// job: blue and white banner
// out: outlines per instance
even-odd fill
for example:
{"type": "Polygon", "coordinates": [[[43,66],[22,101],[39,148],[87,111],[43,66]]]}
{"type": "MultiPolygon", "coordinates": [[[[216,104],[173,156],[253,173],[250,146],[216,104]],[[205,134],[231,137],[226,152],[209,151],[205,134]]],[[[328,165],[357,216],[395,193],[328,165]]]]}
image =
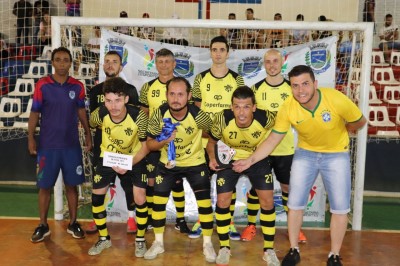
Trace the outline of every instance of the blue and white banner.
{"type": "MultiPolygon", "coordinates": [[[[119,52],[122,58],[123,71],[120,76],[140,90],[143,84],[158,76],[155,64],[155,55],[158,50],[166,48],[172,51],[175,55],[177,64],[175,71],[175,75],[187,78],[192,84],[196,74],[201,72],[210,68],[212,63],[210,56],[210,52],[209,48],[188,47],[151,41],[130,36],[103,29],[102,31],[100,61],[100,82],[105,80],[105,76],[102,65],[104,60],[104,55],[110,50],[115,50],[119,52]]],[[[314,42],[280,49],[284,58],[284,62],[282,70],[283,75],[286,76],[293,67],[300,64],[308,65],[312,68],[321,87],[335,87],[335,61],[336,55],[337,37],[334,36],[314,42]]],[[[257,50],[231,50],[229,56],[227,63],[229,68],[243,76],[245,81],[246,85],[250,86],[266,77],[265,70],[263,64],[263,57],[267,49],[261,49],[257,50]]]]}

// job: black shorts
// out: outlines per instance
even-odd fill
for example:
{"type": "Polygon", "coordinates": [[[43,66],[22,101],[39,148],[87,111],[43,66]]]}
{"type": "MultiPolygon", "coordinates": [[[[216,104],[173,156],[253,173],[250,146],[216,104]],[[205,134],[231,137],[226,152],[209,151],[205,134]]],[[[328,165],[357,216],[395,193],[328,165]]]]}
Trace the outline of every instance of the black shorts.
{"type": "Polygon", "coordinates": [[[224,169],[216,172],[217,174],[216,182],[217,194],[228,192],[232,192],[235,188],[237,183],[240,176],[245,175],[249,178],[251,184],[254,189],[263,190],[274,190],[273,179],[269,162],[268,158],[267,158],[253,165],[248,169],[241,173],[237,173],[230,168],[224,169]]]}
{"type": "Polygon", "coordinates": [[[157,168],[160,162],[160,158],[161,154],[160,151],[151,151],[146,157],[146,163],[147,177],[150,178],[155,178],[155,177],[157,173],[157,168]]]}
{"type": "Polygon", "coordinates": [[[268,157],[270,162],[271,167],[273,170],[278,181],[283,184],[289,185],[290,181],[290,175],[291,167],[294,155],[285,155],[283,156],[270,156],[268,157]]]}
{"type": "Polygon", "coordinates": [[[175,185],[177,181],[181,180],[185,176],[193,191],[204,190],[210,190],[210,183],[208,167],[204,164],[196,166],[186,167],[175,167],[171,169],[166,168],[164,164],[160,163],[158,166],[158,172],[155,178],[154,191],[157,192],[164,192],[169,193],[175,185]]]}
{"type": "Polygon", "coordinates": [[[124,175],[120,175],[115,172],[111,167],[106,167],[99,164],[96,168],[96,174],[93,179],[93,189],[98,189],[106,187],[110,185],[114,185],[117,176],[117,174],[121,181],[121,184],[127,182],[131,182],[132,186],[135,186],[141,188],[147,188],[147,184],[146,163],[144,159],[135,165],[134,165],[131,171],[127,171],[124,175]]]}

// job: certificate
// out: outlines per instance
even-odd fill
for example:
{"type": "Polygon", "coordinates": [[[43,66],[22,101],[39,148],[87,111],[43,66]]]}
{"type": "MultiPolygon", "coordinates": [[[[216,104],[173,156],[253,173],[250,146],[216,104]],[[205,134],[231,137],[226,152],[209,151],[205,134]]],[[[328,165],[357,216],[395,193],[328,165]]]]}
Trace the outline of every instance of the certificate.
{"type": "Polygon", "coordinates": [[[120,154],[116,153],[108,152],[104,152],[103,159],[103,166],[113,167],[114,166],[118,166],[123,169],[130,170],[132,170],[132,164],[133,156],[131,155],[120,154]]]}

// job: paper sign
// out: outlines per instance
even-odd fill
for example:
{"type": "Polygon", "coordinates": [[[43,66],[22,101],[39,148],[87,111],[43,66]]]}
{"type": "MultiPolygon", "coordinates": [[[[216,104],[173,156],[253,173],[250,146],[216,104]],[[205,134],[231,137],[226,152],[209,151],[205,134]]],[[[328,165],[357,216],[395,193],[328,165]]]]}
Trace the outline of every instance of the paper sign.
{"type": "Polygon", "coordinates": [[[123,169],[130,170],[132,170],[132,164],[133,156],[131,155],[120,154],[116,153],[108,152],[104,152],[103,159],[103,166],[113,167],[114,166],[118,166],[123,169]]]}

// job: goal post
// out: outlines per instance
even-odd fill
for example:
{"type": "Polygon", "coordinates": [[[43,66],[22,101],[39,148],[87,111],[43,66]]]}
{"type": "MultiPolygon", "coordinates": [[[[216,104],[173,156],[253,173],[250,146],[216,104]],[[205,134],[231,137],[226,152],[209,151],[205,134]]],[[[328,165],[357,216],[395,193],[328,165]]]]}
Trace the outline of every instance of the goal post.
{"type": "MultiPolygon", "coordinates": [[[[196,40],[196,43],[203,42],[208,45],[210,39],[218,34],[220,29],[237,29],[241,30],[250,29],[255,30],[259,29],[266,30],[281,29],[289,31],[294,30],[322,31],[355,32],[358,34],[358,43],[360,46],[357,56],[353,49],[346,59],[350,62],[348,67],[345,71],[346,79],[344,89],[347,95],[353,100],[353,86],[350,82],[351,78],[349,73],[356,63],[361,70],[359,95],[357,99],[357,103],[363,114],[367,117],[368,113],[369,86],[370,82],[371,64],[371,56],[373,40],[373,23],[351,23],[329,22],[296,22],[274,21],[266,21],[256,20],[252,21],[230,20],[214,20],[162,19],[107,18],[65,17],[60,17],[52,16],[52,48],[54,49],[61,46],[64,28],[73,26],[82,27],[88,26],[115,27],[119,26],[136,27],[175,28],[187,28],[199,32],[207,32],[207,40],[196,40]],[[354,59],[357,57],[358,62],[354,59]]],[[[351,155],[352,159],[352,185],[353,189],[352,202],[352,215],[351,222],[353,230],[361,230],[365,167],[367,135],[368,131],[366,126],[358,131],[356,135],[352,137],[355,147],[354,151],[351,155]]],[[[63,186],[61,182],[57,182],[55,190],[55,203],[59,202],[63,200],[59,186],[63,186]]],[[[55,219],[63,219],[60,215],[60,204],[55,204],[55,219]]],[[[356,45],[356,36],[353,35],[352,43],[354,48],[356,45]]],[[[72,42],[69,42],[67,46],[72,50],[72,42]]],[[[198,35],[192,34],[195,39],[198,35]]]]}

